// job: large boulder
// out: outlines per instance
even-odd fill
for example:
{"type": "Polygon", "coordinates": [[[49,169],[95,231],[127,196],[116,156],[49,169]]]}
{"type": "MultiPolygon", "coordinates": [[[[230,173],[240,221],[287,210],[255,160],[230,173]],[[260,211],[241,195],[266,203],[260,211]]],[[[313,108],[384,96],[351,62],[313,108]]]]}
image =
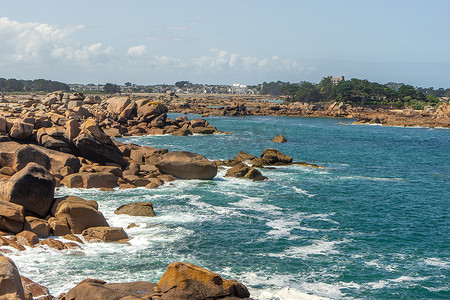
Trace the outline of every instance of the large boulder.
{"type": "Polygon", "coordinates": [[[50,294],[48,288],[45,287],[37,283],[26,277],[22,276],[21,277],[22,283],[24,290],[27,295],[27,293],[31,294],[33,299],[41,299],[45,300],[54,299],[50,294]]]}
{"type": "Polygon", "coordinates": [[[117,214],[124,214],[132,216],[142,216],[155,217],[155,214],[153,208],[153,204],[150,202],[135,202],[137,203],[132,203],[123,205],[116,209],[114,213],[117,214]]]}
{"type": "Polygon", "coordinates": [[[65,294],[61,300],[106,300],[104,299],[112,300],[127,299],[131,300],[136,299],[152,299],[151,296],[155,294],[154,290],[157,289],[157,284],[150,282],[142,282],[121,283],[107,284],[105,281],[93,279],[85,279],[79,283],[65,294]]]}
{"type": "Polygon", "coordinates": [[[29,231],[34,233],[40,238],[45,238],[49,236],[50,234],[50,227],[46,220],[30,216],[26,216],[25,219],[24,226],[24,230],[29,231]]]}
{"type": "Polygon", "coordinates": [[[67,224],[73,234],[79,234],[90,227],[109,226],[105,218],[102,213],[98,211],[98,204],[94,201],[87,201],[81,198],[74,196],[68,196],[61,198],[57,198],[51,209],[51,215],[67,224]]]}
{"type": "Polygon", "coordinates": [[[79,134],[73,141],[78,150],[82,156],[92,161],[104,164],[111,162],[116,163],[126,168],[127,163],[118,147],[113,142],[110,137],[106,135],[96,121],[92,119],[88,119],[82,126],[79,134]]]}
{"type": "Polygon", "coordinates": [[[0,142],[0,166],[8,166],[14,168],[19,171],[25,167],[29,162],[34,162],[49,170],[53,174],[57,174],[66,166],[70,167],[74,173],[78,171],[81,165],[79,159],[73,155],[49,149],[36,145],[24,145],[11,141],[6,142],[0,142]]]}
{"type": "Polygon", "coordinates": [[[10,137],[14,139],[21,140],[25,140],[29,138],[32,134],[34,127],[33,125],[23,122],[16,122],[12,127],[9,133],[10,137]]]}
{"type": "Polygon", "coordinates": [[[72,174],[71,174],[63,178],[62,182],[66,187],[71,188],[113,188],[117,186],[118,182],[118,178],[113,174],[109,172],[92,172],[94,173],[86,172],[81,172],[72,174]]]}
{"type": "Polygon", "coordinates": [[[0,231],[4,231],[14,233],[18,233],[22,231],[24,224],[24,210],[23,206],[13,203],[0,200],[0,231]]]}
{"type": "Polygon", "coordinates": [[[162,160],[155,165],[164,173],[169,174],[182,179],[201,179],[208,180],[214,178],[217,174],[217,167],[214,163],[209,161],[208,159],[201,155],[185,151],[174,151],[168,153],[164,155],[162,160]]]}
{"type": "Polygon", "coordinates": [[[292,163],[293,158],[282,153],[278,150],[272,148],[268,148],[261,154],[261,158],[263,162],[264,165],[284,165],[292,163]]]}
{"type": "Polygon", "coordinates": [[[166,106],[158,102],[152,102],[148,100],[147,100],[136,103],[138,104],[137,112],[137,116],[139,121],[142,122],[149,122],[155,118],[156,117],[160,115],[168,112],[168,110],[166,106]]]}
{"type": "Polygon", "coordinates": [[[112,112],[118,115],[129,105],[131,104],[131,100],[127,97],[114,97],[107,100],[108,105],[107,107],[107,111],[112,112]]]}
{"type": "Polygon", "coordinates": [[[9,300],[19,300],[25,299],[25,295],[20,275],[18,270],[16,266],[13,261],[9,258],[0,255],[0,299],[9,300]]]}
{"type": "Polygon", "coordinates": [[[91,242],[95,242],[99,241],[104,242],[116,242],[122,240],[129,239],[126,233],[122,227],[92,227],[83,231],[82,234],[86,241],[91,242]]]}
{"type": "Polygon", "coordinates": [[[3,182],[0,186],[0,199],[21,205],[27,210],[34,213],[39,216],[44,217],[46,216],[54,200],[55,178],[45,168],[35,163],[30,163],[24,168],[15,174],[9,179],[3,182]]]}
{"type": "Polygon", "coordinates": [[[187,299],[192,300],[217,299],[229,297],[226,299],[249,298],[250,294],[245,286],[235,280],[229,280],[223,279],[220,275],[205,269],[189,263],[175,262],[170,264],[158,283],[163,293],[162,299],[187,299]]]}

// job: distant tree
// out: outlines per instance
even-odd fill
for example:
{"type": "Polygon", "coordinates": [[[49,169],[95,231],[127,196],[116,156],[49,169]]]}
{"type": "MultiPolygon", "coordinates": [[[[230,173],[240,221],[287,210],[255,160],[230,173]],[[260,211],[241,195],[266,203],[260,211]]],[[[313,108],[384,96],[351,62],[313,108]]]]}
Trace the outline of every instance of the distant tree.
{"type": "Polygon", "coordinates": [[[281,94],[286,96],[293,97],[294,97],[299,88],[299,85],[297,84],[290,84],[290,83],[281,87],[280,90],[281,94]]]}
{"type": "Polygon", "coordinates": [[[123,84],[127,87],[129,87],[133,84],[129,82],[127,82],[123,84]]]}
{"type": "Polygon", "coordinates": [[[189,85],[191,83],[188,81],[179,81],[175,83],[175,86],[181,89],[182,88],[189,85]]]}
{"type": "Polygon", "coordinates": [[[399,87],[398,92],[400,97],[402,98],[408,96],[414,97],[414,96],[416,93],[416,91],[414,87],[410,85],[403,85],[399,87]]]}
{"type": "Polygon", "coordinates": [[[298,91],[296,93],[295,99],[296,101],[305,102],[317,102],[321,100],[321,95],[319,91],[316,86],[311,83],[307,82],[303,82],[299,87],[298,91]]]}
{"type": "Polygon", "coordinates": [[[109,83],[106,83],[103,88],[104,92],[110,94],[120,93],[121,91],[120,87],[118,85],[109,83]]]}

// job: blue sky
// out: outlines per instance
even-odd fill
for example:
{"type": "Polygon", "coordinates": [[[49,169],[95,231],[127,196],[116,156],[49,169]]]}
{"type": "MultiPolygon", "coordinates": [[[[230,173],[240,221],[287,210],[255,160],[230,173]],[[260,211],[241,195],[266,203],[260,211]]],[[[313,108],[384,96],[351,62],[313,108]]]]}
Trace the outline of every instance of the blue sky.
{"type": "Polygon", "coordinates": [[[286,0],[268,1],[260,0],[196,1],[92,0],[66,1],[56,0],[10,1],[0,0],[0,77],[28,79],[43,78],[72,83],[113,83],[122,84],[127,81],[139,84],[174,83],[183,79],[196,83],[223,84],[239,83],[252,84],[278,80],[294,82],[307,81],[318,82],[326,75],[343,75],[347,78],[358,78],[385,83],[390,81],[407,83],[423,87],[450,88],[450,0],[416,1],[412,0],[348,1],[300,1],[286,0]]]}

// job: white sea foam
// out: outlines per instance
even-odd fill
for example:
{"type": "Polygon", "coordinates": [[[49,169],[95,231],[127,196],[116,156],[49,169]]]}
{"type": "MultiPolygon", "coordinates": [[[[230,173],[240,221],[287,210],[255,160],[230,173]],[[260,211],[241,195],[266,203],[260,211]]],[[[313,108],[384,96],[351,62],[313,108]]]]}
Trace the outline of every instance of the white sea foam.
{"type": "Polygon", "coordinates": [[[313,244],[302,246],[292,246],[287,249],[282,253],[270,253],[269,256],[282,258],[286,257],[295,258],[303,258],[307,257],[311,255],[325,255],[323,256],[338,254],[341,252],[335,249],[337,245],[342,243],[345,241],[335,241],[317,240],[313,244]]]}
{"type": "Polygon", "coordinates": [[[259,300],[272,300],[276,299],[283,300],[319,300],[328,299],[330,298],[322,297],[306,293],[294,288],[289,287],[285,287],[280,289],[274,288],[261,289],[261,290],[256,289],[252,291],[252,298],[259,300]]]}
{"type": "Polygon", "coordinates": [[[450,263],[449,261],[445,261],[439,258],[428,258],[424,259],[425,264],[430,265],[428,266],[433,266],[438,267],[442,269],[449,269],[450,267],[450,263]]]}
{"type": "Polygon", "coordinates": [[[294,186],[292,187],[295,192],[299,194],[305,195],[309,197],[313,197],[316,195],[312,194],[311,194],[307,191],[297,187],[294,186]]]}
{"type": "Polygon", "coordinates": [[[388,181],[397,182],[404,181],[404,179],[402,178],[390,178],[376,177],[358,176],[340,176],[339,179],[350,180],[355,180],[353,179],[360,180],[379,181],[388,181]]]}

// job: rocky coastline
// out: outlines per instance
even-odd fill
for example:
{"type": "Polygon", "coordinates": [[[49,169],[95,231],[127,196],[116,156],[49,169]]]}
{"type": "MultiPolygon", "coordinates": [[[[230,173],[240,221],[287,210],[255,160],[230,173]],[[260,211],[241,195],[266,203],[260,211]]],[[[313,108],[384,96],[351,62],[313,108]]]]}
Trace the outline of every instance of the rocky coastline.
{"type": "MultiPolygon", "coordinates": [[[[168,107],[161,102],[150,99],[131,99],[127,97],[113,97],[104,99],[74,94],[53,93],[40,100],[28,100],[11,102],[1,107],[0,120],[0,267],[0,299],[55,299],[46,288],[21,275],[14,263],[7,255],[13,251],[20,252],[32,248],[82,251],[85,243],[121,243],[128,246],[130,238],[122,227],[111,227],[106,219],[98,209],[98,203],[71,195],[55,198],[55,189],[61,186],[69,188],[98,188],[104,191],[142,187],[153,189],[177,179],[191,179],[210,180],[216,176],[218,168],[229,167],[226,176],[258,181],[268,179],[258,170],[270,166],[297,164],[316,168],[320,167],[304,163],[293,163],[293,159],[275,149],[266,149],[259,158],[242,152],[232,159],[212,162],[202,155],[183,151],[173,151],[117,142],[112,137],[119,136],[153,134],[171,134],[183,136],[194,134],[225,134],[202,119],[189,120],[185,115],[173,120],[167,117],[168,107]]],[[[225,280],[220,275],[188,263],[176,262],[169,265],[167,270],[158,283],[147,282],[109,283],[96,279],[86,279],[64,294],[59,295],[58,299],[249,299],[250,295],[246,287],[234,280],[225,280]]],[[[120,206],[115,213],[136,216],[155,217],[152,202],[138,202],[120,206]]],[[[285,138],[278,137],[273,142],[285,142],[285,138]]]]}
{"type": "Polygon", "coordinates": [[[288,104],[283,104],[284,98],[279,98],[255,96],[230,96],[226,97],[197,95],[181,97],[176,101],[171,101],[168,107],[171,112],[200,114],[204,116],[286,116],[342,118],[357,119],[353,124],[374,124],[386,126],[444,128],[450,128],[450,104],[444,101],[438,108],[430,107],[426,107],[422,110],[413,110],[412,108],[400,109],[395,109],[391,107],[356,107],[342,102],[326,103],[306,103],[296,102],[288,104]]]}
{"type": "MultiPolygon", "coordinates": [[[[265,101],[255,102],[245,98],[231,99],[234,104],[228,105],[229,100],[210,98],[186,101],[173,95],[165,95],[158,98],[105,97],[58,93],[49,94],[39,99],[22,99],[4,102],[0,109],[0,284],[0,299],[229,299],[249,299],[250,295],[246,287],[237,281],[224,279],[219,275],[189,263],[177,262],[170,264],[158,283],[147,282],[109,283],[96,279],[86,279],[57,298],[49,294],[48,289],[20,275],[13,261],[7,257],[10,252],[36,248],[82,251],[85,244],[96,242],[129,244],[129,237],[124,228],[111,226],[98,208],[98,202],[69,195],[55,199],[55,189],[61,186],[69,188],[98,188],[104,191],[142,187],[153,189],[177,179],[192,179],[209,180],[215,177],[219,168],[228,168],[225,177],[235,177],[244,180],[262,181],[269,179],[261,172],[274,166],[295,164],[313,168],[323,167],[303,162],[293,162],[292,158],[275,149],[266,149],[259,158],[241,151],[233,158],[213,162],[199,154],[182,151],[173,151],[117,142],[113,137],[169,134],[181,136],[196,134],[227,134],[210,125],[205,119],[192,119],[182,115],[174,119],[167,118],[167,111],[208,115],[295,115],[358,118],[358,123],[389,125],[388,118],[375,110],[370,112],[336,103],[326,107],[297,103],[288,106],[265,101]]],[[[449,127],[449,108],[444,102],[437,110],[422,113],[428,127],[449,127]]],[[[136,216],[155,217],[151,202],[139,202],[120,206],[115,213],[136,216]]],[[[284,136],[276,136],[273,143],[287,142],[284,136]]],[[[403,116],[410,119],[415,125],[418,118],[403,116]]],[[[399,121],[404,127],[406,121],[399,121]]]]}

